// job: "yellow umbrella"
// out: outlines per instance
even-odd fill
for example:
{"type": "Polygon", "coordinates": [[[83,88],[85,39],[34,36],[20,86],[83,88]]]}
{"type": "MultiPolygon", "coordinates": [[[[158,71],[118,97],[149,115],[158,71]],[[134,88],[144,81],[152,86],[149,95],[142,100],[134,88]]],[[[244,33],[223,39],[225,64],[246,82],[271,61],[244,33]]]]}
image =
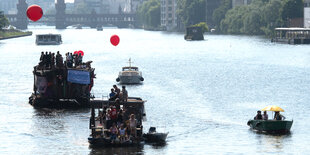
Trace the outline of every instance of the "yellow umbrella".
{"type": "Polygon", "coordinates": [[[272,105],[270,106],[268,106],[262,109],[262,111],[279,111],[284,112],[284,110],[278,106],[272,105]]]}

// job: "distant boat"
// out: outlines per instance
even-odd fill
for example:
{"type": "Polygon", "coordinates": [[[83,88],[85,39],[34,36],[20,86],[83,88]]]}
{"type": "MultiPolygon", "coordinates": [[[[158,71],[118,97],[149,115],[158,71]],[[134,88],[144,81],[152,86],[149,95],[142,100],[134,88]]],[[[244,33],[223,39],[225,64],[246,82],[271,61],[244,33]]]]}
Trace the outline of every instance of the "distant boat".
{"type": "Polygon", "coordinates": [[[102,26],[98,26],[96,27],[97,31],[103,31],[103,27],[102,26]]]}
{"type": "Polygon", "coordinates": [[[187,27],[186,29],[186,33],[184,37],[184,39],[188,41],[199,40],[204,40],[203,32],[201,27],[196,27],[190,26],[192,27],[187,27]]]}
{"type": "Polygon", "coordinates": [[[77,24],[76,27],[76,29],[82,29],[82,25],[81,24],[77,24]]]}
{"type": "Polygon", "coordinates": [[[271,40],[271,42],[275,42],[291,44],[310,44],[310,29],[308,28],[275,28],[275,35],[271,40]]]}
{"type": "Polygon", "coordinates": [[[118,79],[117,77],[116,81],[124,84],[138,84],[142,81],[144,81],[144,78],[142,76],[142,72],[139,71],[138,67],[131,66],[131,59],[129,59],[129,66],[123,67],[121,72],[119,74],[118,79]]]}
{"type": "Polygon", "coordinates": [[[62,39],[60,34],[40,34],[36,35],[36,44],[39,45],[58,45],[62,44],[62,39]]]}

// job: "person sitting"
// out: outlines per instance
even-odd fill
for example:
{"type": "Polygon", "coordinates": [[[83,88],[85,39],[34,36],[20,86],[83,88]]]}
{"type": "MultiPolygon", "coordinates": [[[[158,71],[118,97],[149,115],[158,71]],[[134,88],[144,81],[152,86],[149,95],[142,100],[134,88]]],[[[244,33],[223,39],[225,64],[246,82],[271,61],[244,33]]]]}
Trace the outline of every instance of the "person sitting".
{"type": "Polygon", "coordinates": [[[136,129],[137,124],[137,120],[135,119],[135,115],[133,114],[130,115],[129,124],[131,136],[132,134],[135,138],[137,136],[136,129]]]}
{"type": "Polygon", "coordinates": [[[121,143],[125,142],[127,139],[126,127],[125,129],[123,124],[121,124],[119,130],[119,135],[120,139],[119,137],[121,143]]]}
{"type": "Polygon", "coordinates": [[[264,111],[263,118],[263,120],[268,120],[268,116],[267,111],[264,111]]]}
{"type": "Polygon", "coordinates": [[[262,120],[262,118],[261,111],[257,111],[257,114],[254,118],[254,120],[262,120]]]}
{"type": "Polygon", "coordinates": [[[114,98],[119,98],[120,93],[120,89],[115,85],[113,85],[114,90],[116,94],[116,97],[114,98]]]}
{"type": "Polygon", "coordinates": [[[112,87],[111,92],[109,95],[109,99],[110,101],[114,101],[116,99],[115,96],[116,98],[116,93],[115,93],[113,88],[112,87]]]}
{"type": "Polygon", "coordinates": [[[116,139],[118,134],[118,130],[115,123],[113,123],[113,124],[109,131],[110,131],[110,135],[111,133],[110,138],[111,142],[114,143],[116,139]]]}
{"type": "Polygon", "coordinates": [[[274,116],[274,120],[285,120],[285,117],[282,115],[281,115],[279,111],[276,111],[274,116]]]}

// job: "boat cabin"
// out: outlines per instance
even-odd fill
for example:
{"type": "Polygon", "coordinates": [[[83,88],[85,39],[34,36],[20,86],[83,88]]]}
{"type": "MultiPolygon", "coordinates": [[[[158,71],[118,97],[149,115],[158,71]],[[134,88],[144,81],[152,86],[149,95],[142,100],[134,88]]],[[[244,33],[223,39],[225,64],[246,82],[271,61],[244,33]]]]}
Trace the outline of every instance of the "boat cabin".
{"type": "Polygon", "coordinates": [[[123,66],[122,71],[138,71],[138,67],[124,67],[123,66]]]}
{"type": "Polygon", "coordinates": [[[62,43],[62,39],[60,34],[38,34],[40,35],[36,35],[36,44],[39,45],[58,45],[62,43]]]}
{"type": "Polygon", "coordinates": [[[272,38],[272,42],[281,42],[291,44],[310,44],[310,28],[275,28],[275,35],[273,39],[272,38]]]}

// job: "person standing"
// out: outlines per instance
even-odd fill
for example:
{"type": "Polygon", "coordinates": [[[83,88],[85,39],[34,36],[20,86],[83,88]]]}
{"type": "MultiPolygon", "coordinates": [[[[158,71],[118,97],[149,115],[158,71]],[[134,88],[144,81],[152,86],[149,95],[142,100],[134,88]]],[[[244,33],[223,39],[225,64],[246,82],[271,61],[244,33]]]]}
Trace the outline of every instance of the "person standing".
{"type": "Polygon", "coordinates": [[[122,86],[122,100],[123,102],[127,102],[128,97],[128,93],[125,86],[122,86]]]}
{"type": "Polygon", "coordinates": [[[114,90],[116,94],[116,97],[114,98],[119,98],[120,94],[120,89],[115,85],[113,85],[114,90]]]}

